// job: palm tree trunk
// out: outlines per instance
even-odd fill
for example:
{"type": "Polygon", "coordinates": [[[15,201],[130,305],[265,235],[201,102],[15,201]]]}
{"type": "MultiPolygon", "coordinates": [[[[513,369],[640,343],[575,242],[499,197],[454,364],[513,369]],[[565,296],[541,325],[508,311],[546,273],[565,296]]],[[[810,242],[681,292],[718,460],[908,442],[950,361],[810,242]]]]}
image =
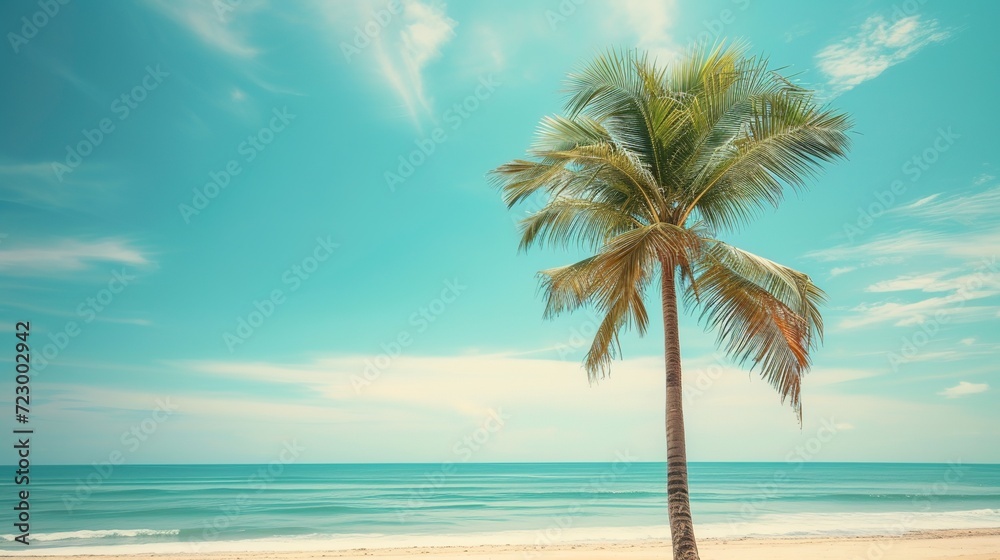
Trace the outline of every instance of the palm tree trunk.
{"type": "Polygon", "coordinates": [[[675,278],[675,267],[666,261],[662,263],[662,292],[666,372],[666,419],[668,511],[674,560],[699,560],[690,507],[683,411],[682,375],[678,329],[678,311],[675,278]]]}

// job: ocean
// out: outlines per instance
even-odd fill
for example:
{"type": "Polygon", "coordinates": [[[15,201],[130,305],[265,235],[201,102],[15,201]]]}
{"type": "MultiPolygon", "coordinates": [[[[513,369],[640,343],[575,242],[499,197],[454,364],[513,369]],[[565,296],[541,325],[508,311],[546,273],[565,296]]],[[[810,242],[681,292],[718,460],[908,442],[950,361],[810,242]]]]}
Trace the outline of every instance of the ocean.
{"type": "MultiPolygon", "coordinates": [[[[113,467],[71,466],[31,466],[29,547],[15,541],[16,490],[11,476],[0,487],[4,518],[0,550],[52,554],[233,551],[238,550],[310,550],[419,545],[540,544],[608,539],[667,538],[664,464],[632,462],[624,457],[615,463],[421,464],[122,465],[113,467]]],[[[693,514],[698,538],[895,534],[912,530],[1000,527],[1000,465],[812,463],[692,463],[689,467],[693,514]]]]}

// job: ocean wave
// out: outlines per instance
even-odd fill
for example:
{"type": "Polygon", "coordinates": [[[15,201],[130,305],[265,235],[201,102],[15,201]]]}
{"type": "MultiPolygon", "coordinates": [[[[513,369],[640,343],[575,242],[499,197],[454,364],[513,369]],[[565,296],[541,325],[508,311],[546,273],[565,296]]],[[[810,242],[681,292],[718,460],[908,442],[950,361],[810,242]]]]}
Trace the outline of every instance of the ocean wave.
{"type": "Polygon", "coordinates": [[[927,511],[808,513],[769,514],[742,516],[735,513],[726,517],[726,521],[702,524],[698,531],[699,535],[712,538],[756,537],[843,536],[895,535],[911,532],[956,529],[973,529],[1000,528],[1000,509],[977,509],[973,510],[937,512],[927,511]]]}
{"type": "MultiPolygon", "coordinates": [[[[557,544],[658,539],[669,539],[669,528],[666,524],[649,526],[588,527],[574,526],[560,528],[556,525],[529,530],[460,533],[456,534],[406,534],[360,533],[285,535],[236,540],[188,540],[182,531],[141,529],[127,530],[80,531],[31,535],[34,541],[53,543],[33,550],[28,554],[61,555],[104,555],[162,553],[257,552],[290,552],[325,551],[398,547],[557,544]],[[164,542],[150,542],[143,537],[174,536],[179,538],[164,542]],[[100,541],[109,537],[124,538],[126,542],[100,541]]],[[[696,523],[696,530],[700,538],[785,538],[789,537],[894,535],[916,531],[1000,528],[1000,509],[979,509],[975,510],[944,512],[822,513],[768,514],[746,521],[735,517],[727,522],[696,523]]],[[[3,535],[4,540],[11,540],[12,535],[3,535]]]]}
{"type": "MultiPolygon", "coordinates": [[[[84,530],[48,533],[32,533],[30,537],[31,541],[46,542],[76,539],[96,539],[116,537],[121,538],[128,538],[152,536],[176,536],[180,534],[180,530],[176,529],[168,530],[138,529],[112,529],[110,530],[84,530]]],[[[0,535],[0,540],[7,542],[13,541],[16,535],[0,535]]]]}
{"type": "MultiPolygon", "coordinates": [[[[913,491],[904,493],[880,492],[863,492],[859,493],[839,492],[801,492],[776,494],[768,494],[764,500],[771,502],[822,502],[826,503],[843,502],[878,502],[899,501],[903,502],[926,499],[929,493],[913,491]]],[[[734,500],[734,493],[692,493],[692,502],[739,503],[756,501],[752,497],[734,500]]],[[[992,501],[1000,503],[1000,493],[952,493],[933,496],[938,500],[966,501],[971,500],[992,501]]],[[[665,495],[665,492],[659,494],[665,495]]]]}

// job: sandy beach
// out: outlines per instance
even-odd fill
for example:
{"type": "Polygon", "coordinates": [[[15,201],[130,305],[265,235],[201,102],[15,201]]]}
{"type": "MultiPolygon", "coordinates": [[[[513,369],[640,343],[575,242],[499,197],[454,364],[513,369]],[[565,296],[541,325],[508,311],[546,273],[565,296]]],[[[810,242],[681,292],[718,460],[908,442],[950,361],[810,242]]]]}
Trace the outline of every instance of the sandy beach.
{"type": "MultiPolygon", "coordinates": [[[[880,560],[1000,560],[1000,528],[990,529],[938,531],[911,533],[901,536],[833,538],[705,540],[699,546],[703,560],[841,560],[845,559],[880,560]]],[[[266,559],[303,560],[326,558],[374,558],[392,560],[420,557],[485,560],[512,559],[528,560],[535,559],[599,560],[627,559],[640,560],[666,558],[669,554],[669,542],[647,540],[643,541],[569,544],[540,547],[504,545],[357,549],[353,550],[297,552],[221,552],[201,554],[80,555],[75,558],[99,558],[106,560],[149,558],[174,558],[186,560],[249,560],[266,559]]],[[[31,556],[35,558],[59,559],[68,556],[31,556]]]]}

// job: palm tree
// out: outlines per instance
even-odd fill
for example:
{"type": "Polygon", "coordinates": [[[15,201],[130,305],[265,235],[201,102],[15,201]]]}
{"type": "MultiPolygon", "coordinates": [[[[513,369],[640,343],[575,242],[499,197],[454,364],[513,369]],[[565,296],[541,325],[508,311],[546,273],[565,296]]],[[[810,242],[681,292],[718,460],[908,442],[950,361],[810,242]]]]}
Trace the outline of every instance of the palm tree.
{"type": "Polygon", "coordinates": [[[603,317],[583,363],[591,382],[608,374],[611,361],[621,355],[618,339],[621,330],[633,328],[642,336],[649,326],[644,296],[658,273],[664,325],[668,512],[675,560],[698,559],[689,498],[682,396],[681,358],[678,334],[678,291],[717,335],[720,346],[739,364],[750,364],[793,407],[801,426],[800,380],[811,364],[809,353],[822,339],[822,319],[818,309],[825,296],[807,275],[724,243],[716,236],[744,224],[767,207],[778,204],[787,188],[803,189],[824,163],[846,157],[851,121],[846,115],[818,105],[813,94],[771,70],[767,58],[748,56],[740,44],[694,49],[666,68],[639,52],[608,52],[569,76],[565,116],[544,117],[528,159],[513,160],[490,173],[509,208],[535,195],[547,201],[540,210],[521,221],[521,249],[543,244],[580,245],[594,254],[578,262],[538,273],[546,301],[546,318],[589,305],[603,317]]]}

